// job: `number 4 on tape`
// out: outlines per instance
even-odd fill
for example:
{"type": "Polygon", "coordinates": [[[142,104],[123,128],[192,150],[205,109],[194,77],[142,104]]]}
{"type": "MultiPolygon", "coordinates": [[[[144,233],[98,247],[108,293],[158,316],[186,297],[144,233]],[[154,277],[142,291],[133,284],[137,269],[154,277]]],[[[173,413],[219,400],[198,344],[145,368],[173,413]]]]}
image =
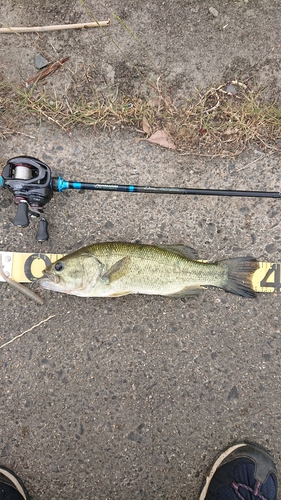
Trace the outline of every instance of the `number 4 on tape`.
{"type": "Polygon", "coordinates": [[[276,288],[274,289],[280,288],[280,264],[273,264],[269,270],[267,272],[263,280],[261,280],[260,285],[262,287],[271,287],[276,288]],[[269,281],[269,278],[273,279],[273,281],[269,281]]]}
{"type": "Polygon", "coordinates": [[[252,279],[253,287],[256,292],[270,293],[275,292],[281,292],[281,263],[272,263],[260,262],[260,266],[258,270],[254,274],[252,279]]]}

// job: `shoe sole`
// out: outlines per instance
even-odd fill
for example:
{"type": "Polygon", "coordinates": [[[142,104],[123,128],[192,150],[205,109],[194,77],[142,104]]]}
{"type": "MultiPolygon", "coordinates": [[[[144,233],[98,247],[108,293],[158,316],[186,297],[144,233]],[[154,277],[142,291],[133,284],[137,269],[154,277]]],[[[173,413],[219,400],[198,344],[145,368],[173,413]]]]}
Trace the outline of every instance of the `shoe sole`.
{"type": "Polygon", "coordinates": [[[0,473],[7,478],[16,489],[22,496],[24,500],[28,500],[30,498],[29,497],[25,488],[23,484],[19,478],[11,471],[5,467],[4,466],[0,466],[0,473]]]}
{"type": "Polygon", "coordinates": [[[230,447],[226,450],[220,454],[220,455],[214,463],[210,472],[206,478],[206,481],[204,486],[200,494],[199,499],[200,500],[205,500],[208,489],[211,481],[215,473],[223,461],[232,453],[236,450],[240,448],[244,447],[248,445],[248,443],[240,443],[230,447]]]}

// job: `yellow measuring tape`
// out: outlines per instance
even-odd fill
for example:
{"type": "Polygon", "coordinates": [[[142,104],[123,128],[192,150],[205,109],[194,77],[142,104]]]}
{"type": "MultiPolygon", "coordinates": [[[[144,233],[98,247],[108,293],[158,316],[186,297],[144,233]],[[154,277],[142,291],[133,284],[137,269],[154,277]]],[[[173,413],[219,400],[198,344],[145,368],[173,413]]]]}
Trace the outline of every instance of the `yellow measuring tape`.
{"type": "Polygon", "coordinates": [[[23,283],[33,281],[41,277],[45,268],[53,262],[54,262],[64,256],[62,254],[28,253],[18,253],[16,252],[12,254],[12,261],[11,278],[16,281],[23,283]]]}
{"type": "Polygon", "coordinates": [[[259,267],[253,275],[252,280],[253,289],[257,292],[268,293],[279,292],[281,291],[280,268],[280,263],[275,263],[259,262],[259,267]]]}
{"type": "MultiPolygon", "coordinates": [[[[45,268],[53,262],[61,258],[65,254],[33,253],[16,253],[8,253],[10,262],[10,268],[9,277],[18,282],[27,283],[35,280],[41,277],[45,268]]],[[[281,292],[281,264],[279,263],[259,262],[259,267],[252,276],[252,285],[255,292],[266,293],[281,292]]],[[[4,258],[3,263],[4,265],[5,258],[4,258]]]]}

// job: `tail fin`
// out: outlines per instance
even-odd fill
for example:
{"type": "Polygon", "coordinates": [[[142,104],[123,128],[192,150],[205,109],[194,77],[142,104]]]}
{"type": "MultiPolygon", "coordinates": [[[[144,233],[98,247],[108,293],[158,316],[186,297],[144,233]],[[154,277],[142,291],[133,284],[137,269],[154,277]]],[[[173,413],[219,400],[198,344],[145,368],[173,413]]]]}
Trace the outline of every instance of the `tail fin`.
{"type": "Polygon", "coordinates": [[[223,261],[223,264],[227,265],[228,271],[228,280],[224,286],[223,284],[223,289],[228,292],[245,297],[251,298],[256,297],[256,293],[253,289],[252,281],[252,277],[255,271],[259,268],[259,264],[255,258],[249,257],[243,257],[241,258],[235,258],[223,261]]]}

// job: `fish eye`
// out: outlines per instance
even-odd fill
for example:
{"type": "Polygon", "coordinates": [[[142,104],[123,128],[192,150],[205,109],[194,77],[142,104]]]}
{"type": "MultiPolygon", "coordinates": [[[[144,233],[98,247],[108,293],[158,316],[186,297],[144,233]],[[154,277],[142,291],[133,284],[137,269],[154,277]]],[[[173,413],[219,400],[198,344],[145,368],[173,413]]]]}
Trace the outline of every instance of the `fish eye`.
{"type": "Polygon", "coordinates": [[[55,266],[55,270],[59,272],[63,270],[64,269],[64,265],[61,263],[56,263],[55,266]]]}

